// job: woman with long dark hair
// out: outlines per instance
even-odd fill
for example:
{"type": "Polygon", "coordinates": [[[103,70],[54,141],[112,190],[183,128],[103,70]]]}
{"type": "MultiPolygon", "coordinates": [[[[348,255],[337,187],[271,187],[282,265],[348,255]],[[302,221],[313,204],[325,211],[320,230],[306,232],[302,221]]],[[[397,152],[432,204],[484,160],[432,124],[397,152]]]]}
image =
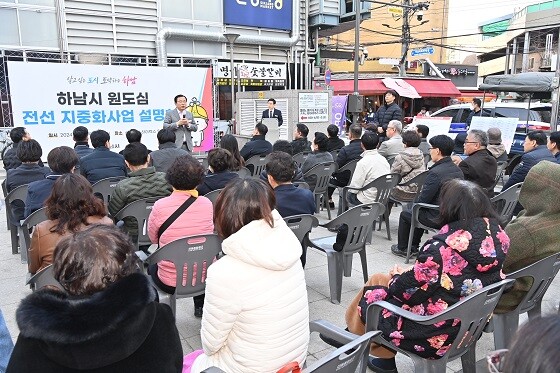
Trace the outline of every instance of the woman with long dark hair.
{"type": "Polygon", "coordinates": [[[227,150],[231,153],[232,157],[232,164],[231,171],[238,171],[245,166],[245,162],[243,158],[240,153],[238,143],[236,138],[233,135],[227,134],[221,138],[220,143],[220,148],[227,150]]]}

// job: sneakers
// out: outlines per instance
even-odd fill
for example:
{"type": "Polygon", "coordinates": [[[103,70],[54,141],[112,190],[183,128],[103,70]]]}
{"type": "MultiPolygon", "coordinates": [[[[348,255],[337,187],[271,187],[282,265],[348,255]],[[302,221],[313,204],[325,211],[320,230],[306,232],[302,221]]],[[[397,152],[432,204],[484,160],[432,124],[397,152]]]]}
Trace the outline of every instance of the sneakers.
{"type": "Polygon", "coordinates": [[[367,364],[368,368],[375,372],[380,373],[398,373],[395,363],[395,358],[389,359],[384,359],[376,358],[369,356],[367,364]]]}
{"type": "Polygon", "coordinates": [[[334,209],[335,207],[335,205],[333,201],[330,201],[328,202],[330,209],[334,209]]]}
{"type": "MultiPolygon", "coordinates": [[[[406,258],[407,254],[407,253],[406,249],[402,250],[398,248],[398,244],[397,246],[396,244],[391,246],[391,252],[395,255],[406,258]]],[[[416,246],[412,246],[411,251],[411,256],[416,256],[418,253],[418,247],[416,246]]]]}
{"type": "Polygon", "coordinates": [[[194,316],[197,318],[202,318],[203,314],[203,307],[201,306],[195,306],[194,311],[194,316]]]}

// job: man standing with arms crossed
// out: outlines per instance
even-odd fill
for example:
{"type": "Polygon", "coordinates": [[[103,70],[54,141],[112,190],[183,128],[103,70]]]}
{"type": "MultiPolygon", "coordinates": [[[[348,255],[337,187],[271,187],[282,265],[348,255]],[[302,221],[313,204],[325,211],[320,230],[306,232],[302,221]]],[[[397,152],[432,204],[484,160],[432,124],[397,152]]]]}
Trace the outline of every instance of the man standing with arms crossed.
{"type": "Polygon", "coordinates": [[[192,113],[187,110],[187,99],[185,95],[180,94],[174,97],[174,100],[176,108],[168,111],[165,116],[163,127],[172,129],[176,135],[176,142],[177,147],[187,150],[189,152],[193,152],[192,132],[196,132],[198,128],[194,120],[192,113]]]}

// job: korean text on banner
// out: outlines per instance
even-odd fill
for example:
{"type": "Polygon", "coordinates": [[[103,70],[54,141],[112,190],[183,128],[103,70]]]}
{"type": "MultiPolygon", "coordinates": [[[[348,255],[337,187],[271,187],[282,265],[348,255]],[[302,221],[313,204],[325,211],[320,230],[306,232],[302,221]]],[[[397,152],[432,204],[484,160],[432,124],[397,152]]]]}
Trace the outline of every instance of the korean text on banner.
{"type": "Polygon", "coordinates": [[[87,65],[15,62],[9,61],[8,66],[13,114],[15,126],[25,126],[34,138],[40,142],[46,155],[52,148],[63,145],[72,146],[72,130],[79,125],[87,127],[90,132],[101,128],[110,133],[112,149],[118,151],[123,149],[128,142],[125,137],[126,131],[132,128],[137,129],[143,133],[142,142],[150,149],[158,149],[156,134],[163,126],[163,121],[166,111],[174,108],[173,97],[178,94],[186,95],[188,102],[187,110],[191,111],[198,126],[197,132],[193,133],[194,151],[208,150],[213,147],[212,71],[208,68],[185,67],[181,68],[87,65]],[[35,82],[41,82],[41,89],[37,89],[35,82]]]}
{"type": "Polygon", "coordinates": [[[428,140],[432,137],[438,135],[449,135],[450,128],[452,117],[414,117],[413,119],[412,126],[415,126],[419,124],[425,125],[429,127],[429,134],[427,138],[428,140]]]}
{"type": "Polygon", "coordinates": [[[348,96],[343,95],[341,96],[333,96],[331,100],[332,109],[331,124],[337,125],[339,128],[339,135],[344,133],[345,129],[346,115],[346,109],[348,96]]]}
{"type": "Polygon", "coordinates": [[[519,120],[518,118],[498,118],[488,117],[474,116],[470,126],[470,130],[475,129],[486,131],[490,128],[493,127],[499,128],[502,134],[502,143],[505,147],[507,153],[509,153],[512,145],[519,120]]]}
{"type": "Polygon", "coordinates": [[[324,122],[328,122],[329,106],[329,92],[321,92],[317,93],[313,92],[298,94],[299,111],[298,120],[303,123],[324,122]]]}
{"type": "Polygon", "coordinates": [[[223,0],[223,16],[225,24],[267,28],[271,29],[288,30],[292,30],[292,18],[293,0],[270,0],[266,1],[256,0],[223,0]]]}

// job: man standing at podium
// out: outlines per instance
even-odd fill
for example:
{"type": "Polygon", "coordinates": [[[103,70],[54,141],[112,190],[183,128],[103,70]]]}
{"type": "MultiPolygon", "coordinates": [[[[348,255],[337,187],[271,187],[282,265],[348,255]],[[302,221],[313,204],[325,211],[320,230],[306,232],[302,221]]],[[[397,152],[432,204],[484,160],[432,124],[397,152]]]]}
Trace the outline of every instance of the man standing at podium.
{"type": "Polygon", "coordinates": [[[268,107],[268,109],[264,111],[263,110],[262,119],[267,118],[276,118],[278,122],[278,126],[280,126],[283,124],[283,120],[281,111],[275,108],[276,103],[276,99],[270,98],[267,103],[268,107]]]}

